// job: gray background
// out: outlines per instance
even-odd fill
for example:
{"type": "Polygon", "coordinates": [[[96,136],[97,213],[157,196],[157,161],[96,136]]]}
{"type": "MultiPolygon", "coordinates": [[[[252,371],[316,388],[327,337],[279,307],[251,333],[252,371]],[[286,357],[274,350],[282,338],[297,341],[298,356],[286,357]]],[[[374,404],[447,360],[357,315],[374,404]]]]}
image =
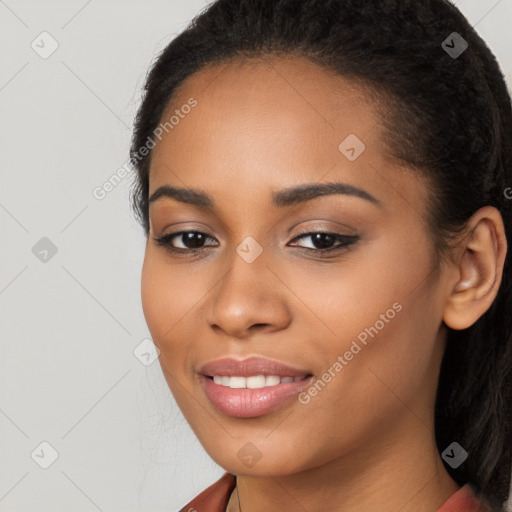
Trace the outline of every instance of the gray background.
{"type": "MultiPolygon", "coordinates": [[[[0,271],[0,511],[175,511],[224,473],[201,448],[170,395],[157,361],[147,366],[132,353],[149,334],[140,305],[140,275],[145,240],[129,209],[130,178],[123,181],[102,200],[95,199],[92,192],[127,162],[132,123],[146,71],[154,56],[206,5],[206,0],[154,0],[148,1],[94,0],[48,1],[0,0],[0,167],[1,173],[0,206],[1,238],[0,271]],[[45,60],[31,46],[34,40],[39,52],[50,51],[52,40],[41,32],[47,31],[58,44],[57,50],[45,60]],[[52,463],[52,449],[40,443],[48,442],[59,456],[46,470],[39,466],[52,463]]],[[[512,81],[512,0],[458,0],[457,5],[484,38],[498,58],[510,85],[512,81]]]]}

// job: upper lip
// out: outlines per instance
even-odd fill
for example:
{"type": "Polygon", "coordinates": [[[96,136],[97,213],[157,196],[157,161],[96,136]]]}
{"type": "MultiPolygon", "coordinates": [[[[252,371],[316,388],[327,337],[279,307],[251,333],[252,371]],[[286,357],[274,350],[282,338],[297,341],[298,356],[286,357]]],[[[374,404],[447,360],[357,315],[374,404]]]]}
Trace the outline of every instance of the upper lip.
{"type": "Polygon", "coordinates": [[[309,375],[311,373],[307,370],[292,367],[278,361],[255,356],[240,360],[229,357],[215,360],[207,363],[200,368],[199,373],[203,375],[211,377],[215,375],[224,376],[236,376],[247,377],[257,375],[271,375],[296,377],[309,375]]]}

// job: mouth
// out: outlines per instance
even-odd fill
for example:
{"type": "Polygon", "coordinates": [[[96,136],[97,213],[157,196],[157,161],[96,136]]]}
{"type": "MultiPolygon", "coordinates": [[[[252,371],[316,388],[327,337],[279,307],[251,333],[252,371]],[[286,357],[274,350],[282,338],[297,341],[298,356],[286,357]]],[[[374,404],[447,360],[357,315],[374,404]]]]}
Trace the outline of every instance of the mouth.
{"type": "Polygon", "coordinates": [[[210,362],[202,367],[199,372],[202,387],[211,404],[220,412],[231,417],[250,418],[266,415],[287,405],[292,406],[292,399],[298,395],[314,379],[313,374],[306,370],[292,367],[277,361],[259,357],[252,357],[244,360],[226,358],[210,362]]]}

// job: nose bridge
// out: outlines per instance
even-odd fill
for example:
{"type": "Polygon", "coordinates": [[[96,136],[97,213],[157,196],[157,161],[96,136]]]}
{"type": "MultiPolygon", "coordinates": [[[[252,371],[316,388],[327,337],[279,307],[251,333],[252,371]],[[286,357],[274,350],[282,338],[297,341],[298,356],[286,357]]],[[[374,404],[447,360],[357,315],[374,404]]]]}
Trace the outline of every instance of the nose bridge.
{"type": "Polygon", "coordinates": [[[223,270],[224,275],[217,287],[212,297],[208,315],[208,321],[211,326],[216,325],[230,335],[241,336],[254,324],[260,325],[265,324],[268,329],[280,328],[288,322],[289,318],[285,297],[280,295],[276,278],[266,266],[268,262],[267,253],[254,237],[248,236],[238,245],[230,256],[226,258],[226,266],[223,270]]]}

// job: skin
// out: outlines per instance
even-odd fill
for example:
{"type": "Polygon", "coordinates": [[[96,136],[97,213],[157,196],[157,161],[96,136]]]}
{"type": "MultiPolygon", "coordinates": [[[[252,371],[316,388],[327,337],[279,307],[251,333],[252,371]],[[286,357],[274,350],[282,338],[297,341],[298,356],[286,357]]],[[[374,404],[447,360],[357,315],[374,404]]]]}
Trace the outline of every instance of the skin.
{"type": "MultiPolygon", "coordinates": [[[[434,438],[434,404],[447,324],[458,330],[472,325],[491,305],[500,284],[506,249],[504,229],[499,212],[490,206],[477,211],[470,221],[467,232],[445,262],[439,265],[426,221],[426,182],[418,175],[392,159],[384,144],[375,105],[362,87],[300,58],[272,58],[206,67],[185,81],[164,117],[194,97],[199,104],[154,147],[150,175],[150,195],[161,185],[202,189],[216,199],[213,211],[164,197],[150,204],[150,229],[142,273],[142,308],[154,341],[161,352],[159,360],[168,385],[189,424],[210,456],[224,469],[237,475],[240,504],[244,512],[293,510],[366,512],[370,510],[432,512],[460,488],[444,469],[434,438]],[[403,308],[307,405],[293,399],[268,415],[247,419],[229,417],[218,411],[203,392],[197,372],[204,363],[228,355],[239,359],[258,354],[306,370],[319,379],[350,347],[353,340],[398,302],[403,308]],[[329,182],[344,182],[363,189],[382,202],[381,207],[358,197],[334,194],[285,208],[271,207],[271,192],[305,183],[329,182]],[[199,230],[207,235],[204,253],[178,257],[155,243],[154,237],[181,230],[199,230]],[[296,238],[306,231],[357,234],[359,240],[348,248],[322,258],[311,237],[296,238]],[[349,134],[356,134],[367,148],[353,163],[337,148],[349,134]],[[235,250],[250,235],[264,249],[250,265],[235,250]],[[248,468],[236,453],[251,442],[262,457],[248,468]]],[[[232,493],[227,511],[239,511],[237,491],[232,493]]],[[[180,235],[173,242],[177,248],[186,248],[180,235]]]]}

